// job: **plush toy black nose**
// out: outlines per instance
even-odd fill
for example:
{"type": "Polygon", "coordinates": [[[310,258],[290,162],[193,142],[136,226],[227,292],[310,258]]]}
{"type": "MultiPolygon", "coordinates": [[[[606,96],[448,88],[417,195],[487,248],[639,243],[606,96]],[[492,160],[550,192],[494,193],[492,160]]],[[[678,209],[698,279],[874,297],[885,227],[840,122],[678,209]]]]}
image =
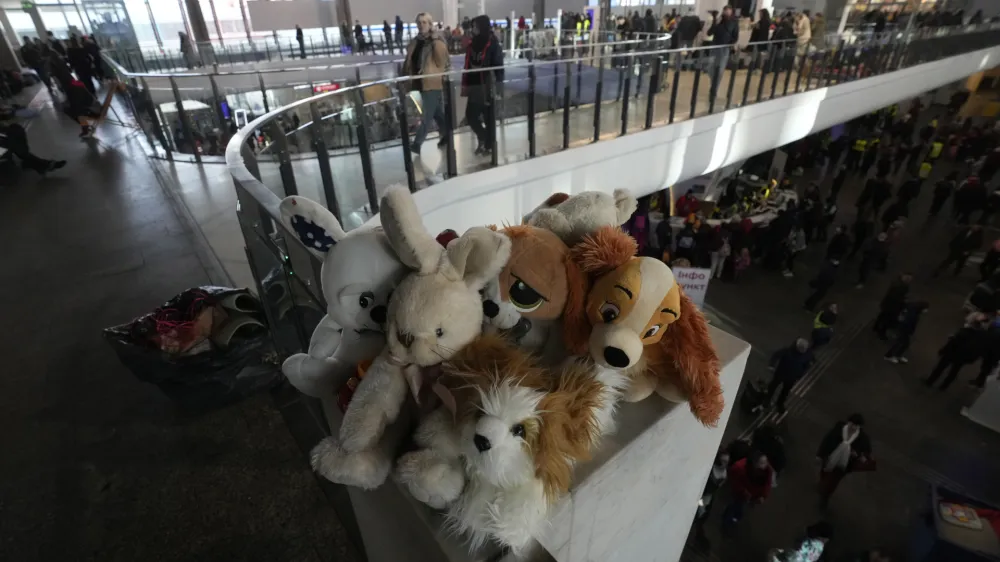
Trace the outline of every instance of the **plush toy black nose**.
{"type": "Polygon", "coordinates": [[[372,320],[379,324],[384,324],[386,320],[387,316],[387,309],[384,305],[380,305],[373,308],[370,313],[372,320]]]}
{"type": "Polygon", "coordinates": [[[617,368],[624,368],[628,366],[630,362],[627,354],[621,349],[614,347],[606,347],[604,350],[604,357],[606,362],[611,366],[617,368]]]}
{"type": "Polygon", "coordinates": [[[489,439],[479,434],[475,434],[473,440],[475,445],[479,452],[485,452],[491,448],[491,444],[489,439]]]}
{"type": "Polygon", "coordinates": [[[495,318],[499,313],[499,306],[494,302],[490,300],[484,300],[483,303],[483,311],[485,315],[489,318],[495,318]]]}
{"type": "Polygon", "coordinates": [[[408,333],[399,331],[397,333],[397,337],[399,341],[404,347],[409,348],[412,344],[414,340],[414,336],[408,333]]]}

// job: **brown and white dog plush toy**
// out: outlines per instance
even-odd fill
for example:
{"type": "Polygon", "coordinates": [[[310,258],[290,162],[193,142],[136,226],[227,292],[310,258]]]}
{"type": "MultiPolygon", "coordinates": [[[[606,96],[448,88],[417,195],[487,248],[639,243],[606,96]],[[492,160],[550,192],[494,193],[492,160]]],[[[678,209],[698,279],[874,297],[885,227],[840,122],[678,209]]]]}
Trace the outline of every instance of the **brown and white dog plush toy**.
{"type": "MultiPolygon", "coordinates": [[[[585,307],[586,320],[591,327],[588,339],[576,339],[569,347],[577,354],[588,354],[601,367],[623,371],[629,379],[629,386],[624,395],[625,400],[632,402],[642,400],[655,391],[664,398],[675,402],[687,400],[695,417],[708,426],[716,424],[723,410],[724,402],[719,374],[720,364],[710,338],[704,316],[684,294],[669,267],[656,258],[636,257],[637,243],[620,229],[607,227],[600,229],[572,249],[573,256],[582,269],[593,276],[585,307]]],[[[579,334],[581,330],[569,329],[567,334],[579,334]]]]}
{"type": "Polygon", "coordinates": [[[474,551],[487,542],[496,542],[518,555],[544,527],[549,508],[569,489],[574,465],[589,458],[600,436],[596,412],[602,407],[603,385],[593,377],[593,370],[575,361],[551,370],[538,365],[537,358],[496,335],[482,335],[444,363],[440,382],[451,390],[457,407],[453,415],[442,408],[424,420],[414,436],[420,450],[402,455],[397,464],[396,478],[419,500],[438,508],[447,508],[446,517],[450,528],[468,537],[474,551]]]}
{"type": "MultiPolygon", "coordinates": [[[[498,277],[490,282],[484,290],[483,309],[488,332],[499,331],[511,336],[521,348],[538,354],[548,362],[559,362],[566,356],[566,350],[562,330],[563,324],[580,329],[587,329],[583,316],[583,308],[587,287],[587,277],[570,256],[569,249],[555,233],[544,229],[526,225],[512,225],[497,231],[511,240],[510,257],[498,277]],[[563,323],[564,314],[570,316],[571,320],[563,323]]],[[[574,340],[587,334],[573,335],[574,340]]]]}

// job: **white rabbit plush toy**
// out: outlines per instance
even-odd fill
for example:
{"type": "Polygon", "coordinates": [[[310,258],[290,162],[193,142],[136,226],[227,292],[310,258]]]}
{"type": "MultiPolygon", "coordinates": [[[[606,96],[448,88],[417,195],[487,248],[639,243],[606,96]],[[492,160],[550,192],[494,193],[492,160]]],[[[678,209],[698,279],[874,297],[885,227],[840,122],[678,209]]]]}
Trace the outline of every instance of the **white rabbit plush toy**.
{"type": "MultiPolygon", "coordinates": [[[[356,229],[347,235],[333,215],[320,204],[303,197],[291,196],[284,199],[279,206],[283,225],[323,262],[321,273],[322,290],[327,306],[327,313],[317,326],[311,337],[308,352],[291,355],[282,366],[282,370],[292,385],[305,394],[322,399],[327,413],[337,412],[337,391],[355,372],[357,363],[372,360],[385,346],[384,328],[387,316],[389,295],[407,273],[407,269],[397,257],[381,228],[356,229]]],[[[336,424],[331,422],[331,429],[336,431],[336,424]]]]}
{"type": "Polygon", "coordinates": [[[329,479],[370,489],[379,486],[388,475],[397,445],[397,433],[382,439],[387,426],[396,420],[406,399],[408,386],[418,395],[422,370],[434,366],[451,357],[480,334],[483,316],[479,291],[489,280],[497,276],[510,255],[510,239],[486,228],[472,228],[443,248],[424,227],[411,194],[404,188],[395,187],[386,192],[381,204],[381,223],[391,245],[400,259],[411,271],[398,285],[389,302],[387,324],[387,346],[375,360],[358,386],[347,409],[337,438],[326,438],[312,452],[313,469],[329,479]]]}

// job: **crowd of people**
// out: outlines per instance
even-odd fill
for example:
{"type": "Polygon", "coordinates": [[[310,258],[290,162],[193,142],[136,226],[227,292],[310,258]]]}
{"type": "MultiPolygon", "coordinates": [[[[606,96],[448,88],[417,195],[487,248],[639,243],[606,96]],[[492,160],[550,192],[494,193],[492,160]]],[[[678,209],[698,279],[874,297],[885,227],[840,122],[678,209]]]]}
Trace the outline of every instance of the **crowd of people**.
{"type": "Polygon", "coordinates": [[[93,132],[90,122],[90,118],[96,117],[100,111],[95,80],[98,84],[106,79],[100,47],[92,37],[71,35],[66,42],[58,38],[50,31],[45,41],[38,38],[32,39],[26,36],[20,50],[26,65],[34,71],[56,101],[61,92],[63,112],[81,125],[81,137],[90,136],[93,132]]]}
{"type": "MultiPolygon", "coordinates": [[[[896,104],[784,147],[787,156],[782,187],[796,192],[766,225],[744,216],[716,222],[711,218],[719,209],[688,191],[673,203],[674,214],[686,220],[677,234],[669,219],[659,223],[650,253],[672,263],[707,268],[714,278],[736,281],[750,268],[762,275],[781,275],[792,279],[801,271],[795,256],[812,247],[823,259],[809,277],[805,306],[812,314],[811,332],[774,353],[768,362],[772,371],[768,385],[747,389],[753,396],[752,413],[763,414],[773,408],[777,416],[764,419],[782,421],[790,391],[816,365],[816,351],[831,341],[841,310],[829,293],[846,278],[847,286],[863,292],[873,276],[897,270],[880,300],[872,329],[877,339],[886,342],[885,361],[899,366],[909,363],[907,353],[930,303],[913,295],[914,274],[904,270],[896,249],[904,232],[918,224],[943,224],[954,231],[939,262],[927,263],[927,283],[946,272],[959,277],[972,257],[982,258],[962,311],[960,327],[941,342],[933,368],[922,380],[927,386],[947,390],[964,368],[978,367],[968,384],[981,389],[1000,364],[1000,240],[996,239],[996,216],[1000,208],[1000,191],[996,187],[1000,169],[1000,126],[957,117],[969,94],[956,93],[945,108],[927,108],[919,98],[905,107],[896,104]],[[857,196],[846,202],[841,190],[848,181],[860,187],[857,196]],[[916,204],[923,194],[930,205],[917,217],[916,204]],[[808,170],[821,180],[796,185],[808,170]],[[844,210],[854,208],[849,221],[844,210]]],[[[716,459],[701,504],[707,506],[721,489],[731,498],[722,515],[722,533],[731,532],[751,506],[766,500],[785,465],[783,448],[768,421],[748,440],[729,444],[716,459]]],[[[875,470],[872,444],[865,432],[863,414],[853,414],[830,430],[817,448],[819,506],[825,507],[843,478],[853,472],[875,470]]],[[[807,528],[802,540],[790,548],[773,550],[771,560],[815,560],[833,531],[825,521],[807,528]]],[[[693,536],[703,543],[706,508],[701,508],[693,536]]],[[[860,554],[857,560],[888,560],[881,549],[860,554]]]]}

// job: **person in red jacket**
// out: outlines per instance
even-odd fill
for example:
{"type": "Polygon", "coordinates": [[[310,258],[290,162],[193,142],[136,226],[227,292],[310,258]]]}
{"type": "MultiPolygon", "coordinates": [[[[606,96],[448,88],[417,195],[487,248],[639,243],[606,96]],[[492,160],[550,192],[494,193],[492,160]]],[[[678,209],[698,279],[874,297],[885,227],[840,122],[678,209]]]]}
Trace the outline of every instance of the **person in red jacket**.
{"type": "Polygon", "coordinates": [[[700,200],[693,195],[693,190],[688,190],[685,195],[684,195],[677,200],[675,204],[675,216],[687,217],[698,212],[700,205],[700,200]]]}
{"type": "Polygon", "coordinates": [[[774,472],[765,454],[759,451],[754,451],[747,458],[739,460],[729,468],[728,479],[733,498],[731,503],[723,513],[723,531],[727,533],[731,532],[742,518],[748,504],[760,504],[769,496],[772,487],[774,472]]]}

